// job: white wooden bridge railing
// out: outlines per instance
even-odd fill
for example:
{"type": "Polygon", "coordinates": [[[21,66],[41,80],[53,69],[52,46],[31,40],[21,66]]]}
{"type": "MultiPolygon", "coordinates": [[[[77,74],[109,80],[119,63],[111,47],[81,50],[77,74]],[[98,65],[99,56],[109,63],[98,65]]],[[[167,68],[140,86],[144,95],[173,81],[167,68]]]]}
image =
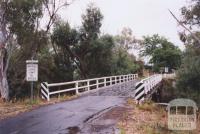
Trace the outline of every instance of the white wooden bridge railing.
{"type": "Polygon", "coordinates": [[[162,74],[157,74],[153,75],[144,79],[143,79],[137,83],[136,84],[136,85],[135,90],[136,88],[135,95],[135,100],[139,101],[143,101],[146,94],[147,94],[157,86],[162,80],[162,74]]]}
{"type": "Polygon", "coordinates": [[[168,79],[177,77],[176,76],[176,74],[174,73],[170,73],[172,74],[162,74],[163,78],[168,79]]]}
{"type": "Polygon", "coordinates": [[[127,74],[129,75],[124,75],[112,76],[97,78],[82,80],[72,81],[72,82],[54,83],[50,84],[46,82],[41,83],[41,94],[43,99],[50,100],[50,96],[57,94],[63,93],[71,91],[75,91],[76,94],[80,94],[84,92],[87,92],[94,89],[97,89],[105,87],[114,85],[119,84],[133,80],[137,78],[138,78],[138,74],[127,74]]]}

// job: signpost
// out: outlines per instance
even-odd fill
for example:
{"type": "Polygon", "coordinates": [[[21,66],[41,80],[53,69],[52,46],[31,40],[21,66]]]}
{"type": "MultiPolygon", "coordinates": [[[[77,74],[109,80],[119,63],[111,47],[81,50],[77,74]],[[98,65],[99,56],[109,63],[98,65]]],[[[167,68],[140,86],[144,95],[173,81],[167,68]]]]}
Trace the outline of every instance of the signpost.
{"type": "Polygon", "coordinates": [[[38,60],[27,60],[26,63],[26,81],[30,81],[31,83],[31,101],[33,101],[33,83],[34,81],[38,81],[38,60]]]}
{"type": "Polygon", "coordinates": [[[169,72],[169,68],[167,67],[165,67],[165,73],[168,73],[169,72]]]}

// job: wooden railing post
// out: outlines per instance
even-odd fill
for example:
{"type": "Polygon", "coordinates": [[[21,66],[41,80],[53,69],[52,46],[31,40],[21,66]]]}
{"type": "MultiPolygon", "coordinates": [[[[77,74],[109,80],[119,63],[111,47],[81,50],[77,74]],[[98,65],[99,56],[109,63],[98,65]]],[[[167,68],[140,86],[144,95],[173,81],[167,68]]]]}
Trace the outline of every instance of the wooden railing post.
{"type": "Polygon", "coordinates": [[[48,83],[46,81],[47,89],[48,93],[47,94],[48,96],[47,101],[50,101],[50,92],[48,87],[48,83]]]}
{"type": "Polygon", "coordinates": [[[87,83],[87,87],[89,88],[87,88],[89,92],[90,88],[90,81],[88,79],[87,83]]]}
{"type": "Polygon", "coordinates": [[[78,82],[76,82],[75,85],[76,91],[76,95],[80,94],[79,93],[78,88],[78,82]]]}
{"type": "Polygon", "coordinates": [[[96,83],[96,87],[98,90],[99,86],[99,80],[97,78],[96,83]]]}
{"type": "Polygon", "coordinates": [[[106,78],[104,78],[104,87],[106,87],[106,78]]]}

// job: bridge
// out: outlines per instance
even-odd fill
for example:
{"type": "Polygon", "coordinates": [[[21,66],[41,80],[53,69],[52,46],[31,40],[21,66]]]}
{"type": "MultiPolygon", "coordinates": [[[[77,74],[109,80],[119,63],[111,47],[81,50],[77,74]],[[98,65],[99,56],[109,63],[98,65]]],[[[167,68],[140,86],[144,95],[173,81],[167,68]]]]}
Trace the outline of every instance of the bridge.
{"type": "Polygon", "coordinates": [[[50,84],[46,82],[41,83],[41,96],[42,98],[48,100],[46,101],[50,101],[51,96],[58,95],[62,94],[60,93],[74,92],[74,94],[78,95],[82,95],[86,93],[89,93],[99,91],[99,90],[114,86],[120,85],[126,83],[131,84],[131,86],[132,86],[130,91],[129,96],[133,97],[135,100],[140,101],[144,101],[145,97],[151,95],[153,91],[157,88],[162,80],[162,78],[174,77],[175,74],[155,74],[139,81],[138,74],[127,74],[129,75],[124,75],[112,76],[97,78],[82,80],[73,81],[69,82],[55,83],[50,83],[50,84]]]}
{"type": "Polygon", "coordinates": [[[137,74],[130,74],[128,75],[124,75],[104,77],[91,79],[74,81],[70,82],[54,83],[46,83],[48,82],[41,83],[41,94],[44,100],[50,101],[52,97],[60,96],[58,95],[74,92],[72,93],[80,96],[76,98],[71,100],[58,103],[53,105],[49,105],[42,107],[36,109],[29,112],[23,113],[15,117],[7,119],[0,121],[0,127],[1,133],[31,134],[41,133],[48,134],[54,134],[61,133],[61,134],[80,131],[84,134],[93,133],[98,133],[96,129],[91,129],[95,126],[101,126],[101,133],[113,133],[117,131],[116,126],[117,121],[109,118],[103,118],[103,116],[111,110],[117,108],[123,107],[127,100],[127,98],[131,97],[138,101],[143,101],[147,95],[154,91],[161,81],[163,76],[159,74],[156,74],[144,79],[139,79],[137,74]]]}
{"type": "Polygon", "coordinates": [[[127,74],[129,75],[124,75],[112,76],[97,78],[82,80],[72,81],[72,82],[54,83],[50,84],[46,82],[41,83],[41,94],[43,99],[47,99],[49,101],[51,96],[56,94],[65,93],[70,91],[74,91],[76,95],[80,95],[85,93],[88,92],[95,91],[99,89],[108,87],[116,85],[119,85],[123,83],[127,83],[127,82],[136,80],[137,77],[138,79],[138,75],[136,74],[127,74]]]}

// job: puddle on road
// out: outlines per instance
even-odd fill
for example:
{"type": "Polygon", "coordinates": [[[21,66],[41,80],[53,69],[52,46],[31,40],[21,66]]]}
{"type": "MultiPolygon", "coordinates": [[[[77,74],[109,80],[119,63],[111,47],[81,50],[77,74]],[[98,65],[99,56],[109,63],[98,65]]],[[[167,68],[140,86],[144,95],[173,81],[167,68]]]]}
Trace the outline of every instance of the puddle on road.
{"type": "MultiPolygon", "coordinates": [[[[119,132],[119,130],[116,125],[119,119],[124,116],[123,114],[126,109],[127,111],[127,108],[123,106],[119,105],[114,105],[101,110],[95,113],[86,118],[80,126],[68,127],[67,129],[68,133],[67,134],[110,134],[118,134],[119,132]]],[[[121,100],[125,100],[129,97],[134,93],[134,89],[135,83],[133,82],[129,82],[131,83],[127,83],[111,87],[104,89],[99,90],[93,93],[88,94],[88,96],[104,97],[107,96],[109,97],[109,101],[110,103],[115,102],[121,100]],[[120,98],[123,97],[123,99],[120,98]],[[113,96],[113,100],[112,98],[113,96]]],[[[90,111],[91,111],[91,109],[87,109],[90,111]]]]}
{"type": "Polygon", "coordinates": [[[100,114],[95,114],[95,115],[90,117],[85,123],[84,121],[84,125],[85,126],[81,127],[81,131],[80,134],[112,134],[118,134],[119,132],[119,131],[116,125],[119,119],[124,116],[123,114],[125,110],[127,110],[129,109],[125,107],[115,106],[117,107],[113,107],[108,110],[107,110],[100,114]]]}
{"type": "Polygon", "coordinates": [[[75,126],[74,127],[70,127],[66,128],[68,129],[68,134],[77,134],[81,131],[79,127],[75,126]]]}
{"type": "Polygon", "coordinates": [[[94,119],[98,118],[100,115],[108,111],[114,107],[109,107],[107,108],[106,108],[90,116],[86,119],[85,118],[84,123],[86,123],[93,120],[94,119]]]}

